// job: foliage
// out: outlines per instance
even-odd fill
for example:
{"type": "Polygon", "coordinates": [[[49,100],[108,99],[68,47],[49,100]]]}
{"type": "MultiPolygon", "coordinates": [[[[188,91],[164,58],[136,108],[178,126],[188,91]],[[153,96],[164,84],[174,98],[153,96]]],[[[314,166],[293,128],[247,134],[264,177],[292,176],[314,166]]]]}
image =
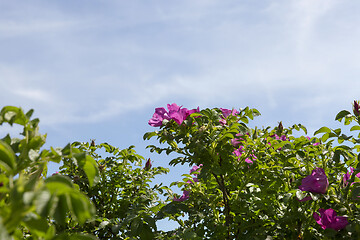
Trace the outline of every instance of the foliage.
{"type": "Polygon", "coordinates": [[[39,133],[38,129],[39,119],[32,119],[33,109],[25,113],[19,107],[7,106],[0,111],[0,125],[7,123],[11,125],[16,124],[23,127],[22,138],[12,137],[8,134],[0,140],[0,239],[4,240],[11,239],[72,239],[93,239],[93,237],[82,234],[68,234],[59,232],[53,223],[64,224],[69,216],[76,219],[81,225],[94,216],[95,209],[87,197],[77,189],[68,177],[57,175],[46,177],[48,162],[59,162],[67,159],[76,162],[80,167],[89,166],[83,170],[90,176],[92,182],[97,174],[93,159],[68,145],[63,148],[53,148],[40,150],[46,141],[46,136],[39,133]]]}
{"type": "Polygon", "coordinates": [[[151,167],[150,158],[144,168],[142,162],[144,158],[136,153],[132,146],[126,149],[121,150],[107,143],[103,143],[96,145],[94,139],[90,143],[86,143],[74,142],[73,146],[93,157],[96,161],[100,170],[98,184],[93,186],[90,185],[85,172],[71,161],[64,161],[59,174],[68,176],[80,190],[90,198],[96,208],[96,216],[95,221],[80,225],[75,221],[70,220],[63,230],[70,232],[82,232],[91,233],[100,239],[153,239],[158,234],[155,215],[164,204],[159,197],[161,195],[169,189],[159,184],[151,186],[151,182],[156,175],[169,172],[164,167],[151,167]]]}
{"type": "MultiPolygon", "coordinates": [[[[172,165],[183,164],[196,165],[203,164],[197,182],[187,183],[192,177],[185,174],[184,181],[176,184],[181,188],[190,193],[188,198],[183,201],[172,201],[161,209],[160,216],[179,221],[180,227],[173,232],[173,239],[322,239],[326,238],[343,239],[359,239],[359,214],[358,207],[359,183],[351,184],[356,180],[355,175],[360,171],[359,158],[348,145],[334,146],[331,136],[337,138],[339,143],[347,141],[359,144],[360,140],[341,134],[340,129],[332,130],[326,127],[320,128],[315,134],[324,133],[321,139],[304,136],[295,137],[292,132],[302,130],[307,134],[306,128],[299,124],[285,129],[281,123],[276,128],[252,129],[245,125],[260,113],[256,109],[248,109],[232,110],[215,108],[203,110],[193,114],[180,124],[169,117],[166,112],[162,111],[164,117],[157,115],[152,116],[163,120],[160,130],[144,134],[144,139],[157,138],[160,143],[166,143],[167,147],[149,146],[150,151],[172,153],[177,152],[180,156],[170,161],[172,165]],[[320,209],[330,209],[349,220],[349,224],[342,230],[328,228],[324,231],[314,218],[314,214],[320,209]],[[326,175],[321,192],[300,190],[299,186],[308,180],[314,169],[321,169],[326,175]],[[343,179],[349,167],[354,167],[354,173],[347,183],[343,179]],[[181,218],[184,214],[189,217],[185,220],[181,218]]],[[[359,125],[359,118],[343,111],[335,118],[340,120],[345,117],[345,125],[355,119],[359,125]]],[[[356,125],[351,130],[359,130],[360,126],[356,125]]]]}
{"type": "MultiPolygon", "coordinates": [[[[168,155],[174,152],[176,157],[169,161],[170,165],[187,164],[191,167],[190,173],[183,175],[183,180],[171,183],[170,187],[175,185],[183,191],[182,197],[175,194],[168,187],[152,183],[157,175],[167,173],[168,169],[161,167],[153,167],[150,159],[143,163],[145,158],[135,153],[133,146],[121,150],[107,143],[96,144],[76,142],[63,148],[41,149],[45,142],[46,135],[38,134],[38,119],[31,119],[32,111],[25,113],[19,108],[7,106],[0,111],[0,123],[17,124],[24,128],[20,139],[6,135],[0,142],[0,239],[216,239],[360,239],[359,201],[360,193],[360,135],[348,136],[345,130],[322,127],[314,133],[315,137],[309,137],[306,129],[301,123],[285,128],[281,122],[275,127],[251,128],[247,125],[255,117],[260,115],[259,110],[247,108],[238,110],[217,108],[189,110],[169,103],[167,109],[158,107],[148,124],[158,129],[144,134],[144,140],[156,138],[161,145],[148,145],[150,151],[168,155]],[[179,227],[170,231],[157,230],[157,220],[170,219],[179,223],[179,227]],[[60,172],[47,177],[47,163],[52,162],[61,163],[60,172]]],[[[360,130],[360,104],[354,100],[352,113],[346,110],[340,111],[334,119],[349,127],[351,133],[360,130]]]]}

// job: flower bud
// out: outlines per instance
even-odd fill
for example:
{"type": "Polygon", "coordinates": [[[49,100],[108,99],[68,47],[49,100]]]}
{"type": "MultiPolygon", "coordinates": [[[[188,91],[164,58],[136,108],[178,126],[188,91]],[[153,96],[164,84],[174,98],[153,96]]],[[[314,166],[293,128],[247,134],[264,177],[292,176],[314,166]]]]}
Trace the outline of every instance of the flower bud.
{"type": "Polygon", "coordinates": [[[353,108],[353,112],[355,116],[358,116],[356,117],[360,116],[360,107],[359,102],[354,100],[353,108]]]}
{"type": "Polygon", "coordinates": [[[283,126],[281,121],[280,120],[278,127],[278,129],[281,133],[283,130],[283,126]]]}
{"type": "Polygon", "coordinates": [[[149,158],[146,163],[144,169],[144,170],[148,170],[151,169],[152,166],[150,158],[149,158]]]}

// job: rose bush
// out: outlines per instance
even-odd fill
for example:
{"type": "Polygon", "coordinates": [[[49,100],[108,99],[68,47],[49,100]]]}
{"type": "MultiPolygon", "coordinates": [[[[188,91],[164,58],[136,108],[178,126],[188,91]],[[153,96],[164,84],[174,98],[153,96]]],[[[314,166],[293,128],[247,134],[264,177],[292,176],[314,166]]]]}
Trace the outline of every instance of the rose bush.
{"type": "MultiPolygon", "coordinates": [[[[306,128],[299,123],[285,128],[280,121],[277,127],[249,128],[249,121],[261,114],[255,109],[195,109],[190,110],[176,104],[168,104],[166,108],[157,108],[148,123],[157,130],[145,133],[144,139],[156,138],[161,145],[148,145],[151,152],[173,154],[174,158],[169,161],[170,165],[188,164],[191,169],[182,180],[171,183],[169,187],[151,183],[158,174],[165,174],[168,170],[161,167],[153,167],[152,161],[137,154],[132,147],[121,150],[107,143],[84,143],[76,142],[63,148],[40,149],[45,142],[45,136],[38,133],[38,119],[31,119],[32,111],[25,113],[19,108],[5,106],[0,113],[0,123],[18,124],[24,127],[21,139],[6,135],[0,142],[0,239],[199,239],[360,239],[360,180],[360,135],[348,136],[342,128],[334,129],[322,127],[309,137],[306,128]],[[157,228],[157,220],[170,219],[180,224],[176,229],[165,231],[157,228]],[[50,160],[61,164],[59,173],[47,176],[47,165],[50,160]],[[179,196],[171,191],[171,186],[176,186],[183,192],[179,196]]],[[[351,133],[360,130],[360,109],[358,101],[354,101],[352,112],[345,110],[339,112],[335,119],[343,123],[351,133]]]]}
{"type": "MultiPolygon", "coordinates": [[[[167,203],[157,216],[178,221],[180,225],[170,236],[174,239],[320,239],[328,238],[341,239],[356,239],[359,235],[358,206],[357,197],[360,193],[358,184],[350,184],[345,187],[342,179],[350,167],[357,169],[346,182],[354,182],[354,177],[359,171],[359,159],[353,150],[360,148],[346,145],[335,145],[331,138],[337,138],[339,144],[348,141],[358,144],[360,140],[342,134],[340,129],[333,130],[326,127],[320,128],[314,135],[324,133],[320,139],[307,136],[307,129],[299,123],[285,129],[281,122],[274,128],[252,129],[247,126],[249,121],[259,114],[258,110],[246,108],[237,111],[214,108],[200,110],[189,115],[180,123],[170,118],[156,126],[161,129],[144,134],[144,139],[157,138],[160,143],[166,143],[168,147],[148,146],[150,150],[156,152],[177,153],[179,156],[169,161],[171,165],[183,164],[196,165],[203,164],[201,171],[197,177],[198,182],[192,185],[188,184],[190,176],[185,174],[184,181],[173,183],[183,189],[183,195],[173,201],[170,195],[167,203]],[[295,137],[292,133],[303,129],[305,136],[295,137]],[[336,216],[335,212],[340,212],[342,216],[336,216]],[[325,211],[320,209],[332,209],[325,211]],[[320,216],[315,212],[320,212],[320,216]]],[[[351,131],[360,130],[358,116],[352,115],[347,111],[342,111],[336,116],[336,120],[344,119],[347,125],[354,119],[359,124],[352,127],[351,131]]]]}

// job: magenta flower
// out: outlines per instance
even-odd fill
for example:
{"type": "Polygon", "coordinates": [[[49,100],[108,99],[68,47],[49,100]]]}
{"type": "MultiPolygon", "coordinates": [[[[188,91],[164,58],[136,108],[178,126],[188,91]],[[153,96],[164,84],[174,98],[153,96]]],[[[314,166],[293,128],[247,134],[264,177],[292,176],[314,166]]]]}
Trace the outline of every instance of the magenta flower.
{"type": "MultiPolygon", "coordinates": [[[[234,136],[238,137],[240,138],[235,138],[230,140],[232,145],[235,147],[236,147],[241,144],[242,141],[244,141],[244,139],[240,137],[244,135],[240,133],[238,133],[234,136]]],[[[249,132],[248,134],[247,132],[246,135],[250,136],[249,132]]]]}
{"type": "Polygon", "coordinates": [[[288,140],[286,136],[284,135],[281,136],[281,137],[276,134],[269,136],[276,139],[276,140],[280,140],[284,141],[288,140]]]}
{"type": "MultiPolygon", "coordinates": [[[[312,144],[313,146],[317,146],[321,143],[317,142],[312,144]]],[[[306,137],[310,142],[311,138],[310,137],[306,136],[306,137]]]]}
{"type": "Polygon", "coordinates": [[[298,198],[298,201],[303,202],[310,200],[312,200],[311,196],[306,196],[306,197],[300,200],[298,198]]]}
{"type": "Polygon", "coordinates": [[[199,107],[196,109],[189,110],[186,108],[182,108],[173,103],[172,105],[168,104],[167,106],[169,110],[169,115],[171,119],[172,119],[180,125],[187,117],[193,113],[198,112],[199,112],[199,107]]]}
{"type": "Polygon", "coordinates": [[[172,119],[177,123],[180,125],[189,115],[195,112],[200,112],[199,107],[196,109],[188,110],[187,108],[183,108],[174,103],[172,104],[167,104],[168,111],[165,110],[165,108],[156,108],[152,118],[149,121],[149,125],[156,127],[162,126],[162,123],[164,119],[168,120],[172,119]]]}
{"type": "Polygon", "coordinates": [[[193,182],[199,182],[198,178],[194,177],[193,180],[194,181],[188,180],[187,183],[189,184],[193,184],[193,182]]]}
{"type": "Polygon", "coordinates": [[[165,109],[166,108],[157,108],[156,107],[155,112],[152,117],[148,122],[150,126],[157,127],[161,126],[164,119],[170,120],[170,116],[169,118],[168,113],[165,109]]]}
{"type": "MultiPolygon", "coordinates": [[[[343,175],[343,182],[345,186],[349,183],[348,182],[351,178],[352,173],[354,172],[354,168],[352,167],[350,167],[350,172],[347,172],[347,173],[343,175]]],[[[358,177],[356,178],[360,178],[360,172],[354,176],[358,177]]]]}
{"type": "MultiPolygon", "coordinates": [[[[197,178],[198,174],[196,173],[192,173],[194,172],[198,172],[198,170],[204,165],[202,164],[198,165],[197,167],[197,165],[193,166],[190,170],[190,174],[193,174],[195,177],[193,179],[194,182],[199,182],[199,180],[197,178]]],[[[187,183],[191,184],[194,183],[190,180],[188,180],[187,183]]]]}
{"type": "Polygon", "coordinates": [[[235,147],[241,144],[241,141],[244,139],[238,138],[240,139],[234,138],[236,139],[232,139],[230,140],[232,145],[235,147]]]}
{"type": "Polygon", "coordinates": [[[189,198],[190,192],[191,191],[183,191],[183,194],[180,198],[174,197],[173,201],[181,202],[187,200],[189,198]]]}
{"type": "Polygon", "coordinates": [[[233,110],[221,108],[219,109],[222,111],[222,115],[223,113],[222,119],[219,120],[219,122],[223,125],[225,125],[227,122],[225,118],[226,118],[230,115],[235,116],[239,113],[236,109],[231,109],[233,110]]]}
{"type": "Polygon", "coordinates": [[[219,109],[221,110],[224,117],[225,118],[229,116],[229,115],[233,115],[234,116],[239,113],[236,109],[231,109],[233,110],[221,108],[219,109]]]}
{"type": "MultiPolygon", "coordinates": [[[[244,153],[243,146],[240,146],[238,149],[234,150],[233,155],[234,153],[234,155],[239,157],[238,160],[240,160],[240,156],[244,153]]],[[[254,159],[255,160],[258,158],[255,155],[251,154],[250,155],[251,158],[246,158],[245,161],[247,163],[252,164],[254,159]]]]}
{"type": "MultiPolygon", "coordinates": [[[[197,167],[197,165],[193,166],[190,170],[190,174],[192,174],[194,172],[198,171],[198,169],[199,169],[204,165],[202,164],[198,165],[197,167]]],[[[197,177],[197,174],[193,174],[196,175],[197,177]]]]}
{"type": "Polygon", "coordinates": [[[315,193],[320,193],[325,194],[329,185],[329,183],[326,175],[324,170],[321,168],[317,168],[312,171],[311,175],[308,176],[303,179],[302,180],[302,185],[299,186],[299,189],[303,191],[307,191],[315,193]]]}
{"type": "Polygon", "coordinates": [[[148,170],[151,169],[152,165],[150,158],[149,158],[146,163],[144,169],[144,170],[148,170]]]}
{"type": "Polygon", "coordinates": [[[323,229],[330,228],[335,230],[338,231],[346,227],[347,223],[348,225],[347,217],[341,216],[337,216],[337,214],[334,210],[330,208],[331,209],[320,209],[318,210],[320,214],[320,215],[314,211],[313,216],[316,221],[323,229]]]}

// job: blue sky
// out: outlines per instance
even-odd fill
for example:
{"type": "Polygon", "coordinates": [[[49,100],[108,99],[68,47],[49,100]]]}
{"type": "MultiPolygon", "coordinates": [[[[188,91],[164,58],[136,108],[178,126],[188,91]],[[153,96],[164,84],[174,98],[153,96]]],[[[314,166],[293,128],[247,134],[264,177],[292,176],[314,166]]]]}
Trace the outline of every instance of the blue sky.
{"type": "MultiPolygon", "coordinates": [[[[353,99],[360,99],[358,91],[360,87],[360,17],[359,13],[360,1],[352,0],[300,0],[222,1],[218,0],[178,1],[91,1],[36,1],[0,0],[0,101],[2,106],[9,105],[20,106],[26,110],[34,108],[36,117],[41,118],[40,130],[48,134],[48,146],[63,146],[72,141],[85,141],[108,142],[121,148],[134,144],[141,155],[150,156],[142,137],[145,132],[154,130],[146,124],[156,108],[174,102],[187,108],[206,107],[240,108],[247,106],[256,108],[263,114],[252,124],[260,126],[275,126],[281,120],[286,127],[296,123],[303,123],[311,133],[323,126],[342,126],[333,121],[336,113],[343,109],[350,109],[353,99]]],[[[157,165],[167,165],[168,158],[151,155],[157,165]]],[[[173,179],[188,171],[187,165],[180,171],[172,171],[173,179]]],[[[3,127],[0,131],[1,136],[10,130],[3,127]]],[[[159,179],[166,181],[170,177],[159,179]]]]}

